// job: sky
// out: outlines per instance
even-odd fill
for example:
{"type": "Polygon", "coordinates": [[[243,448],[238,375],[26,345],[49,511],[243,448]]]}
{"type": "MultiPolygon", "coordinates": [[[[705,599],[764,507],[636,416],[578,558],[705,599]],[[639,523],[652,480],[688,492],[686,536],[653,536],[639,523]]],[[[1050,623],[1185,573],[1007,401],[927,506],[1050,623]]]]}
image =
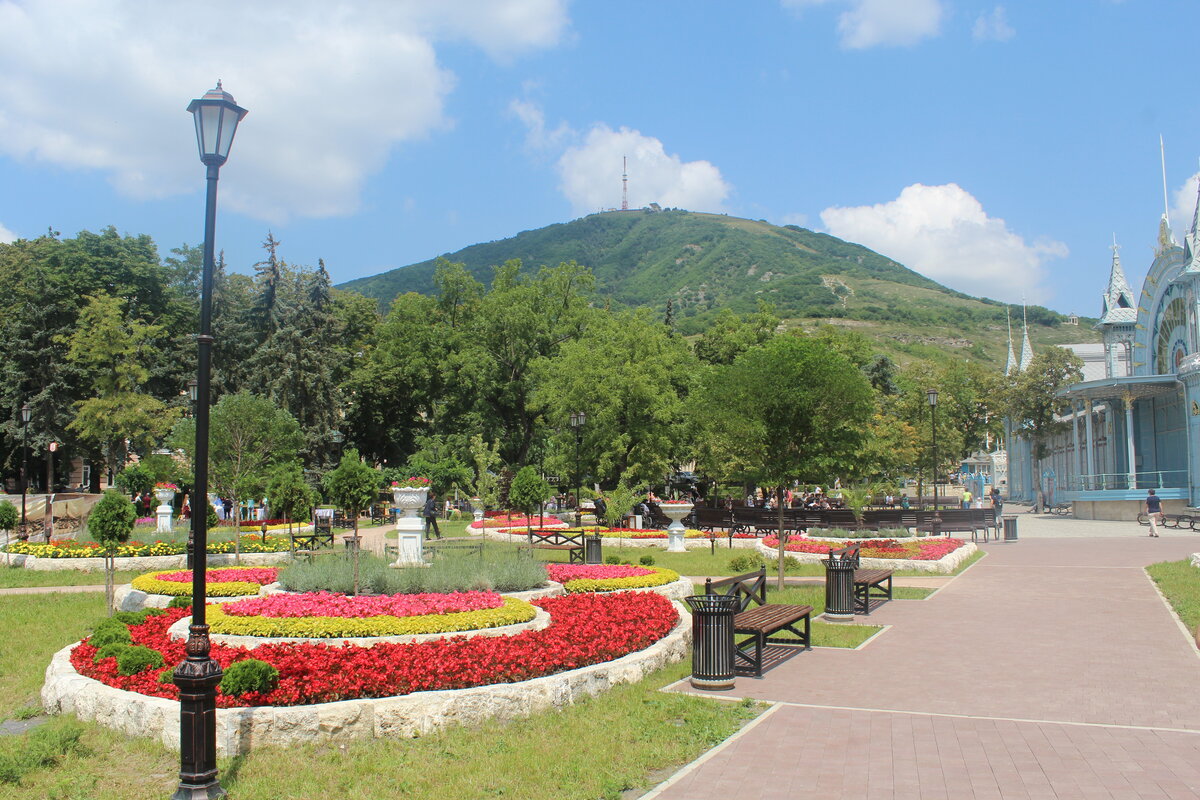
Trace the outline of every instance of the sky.
{"type": "Polygon", "coordinates": [[[1095,316],[1109,272],[1114,238],[1135,289],[1149,267],[1164,205],[1179,241],[1192,223],[1200,161],[1200,104],[1195,103],[1197,0],[742,0],[576,0],[211,1],[199,6],[143,0],[0,0],[0,241],[105,228],[153,237],[165,257],[173,246],[202,243],[204,174],[187,105],[220,81],[248,112],[221,173],[216,245],[234,271],[251,272],[269,231],[291,264],[326,263],[335,284],[621,205],[623,159],[628,159],[628,204],[676,207],[804,226],[868,246],[947,286],[969,293],[1095,316]]]}

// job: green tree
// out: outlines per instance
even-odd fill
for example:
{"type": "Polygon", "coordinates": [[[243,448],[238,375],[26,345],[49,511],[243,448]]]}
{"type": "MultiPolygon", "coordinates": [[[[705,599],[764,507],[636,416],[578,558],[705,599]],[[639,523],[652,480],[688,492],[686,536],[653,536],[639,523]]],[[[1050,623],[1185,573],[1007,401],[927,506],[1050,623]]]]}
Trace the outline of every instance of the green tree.
{"type": "MultiPolygon", "coordinates": [[[[761,346],[746,351],[727,367],[720,368],[707,375],[691,406],[695,427],[709,446],[701,451],[709,472],[728,478],[748,479],[762,485],[776,487],[781,497],[791,480],[827,483],[829,476],[851,471],[873,409],[871,389],[863,375],[842,355],[812,338],[793,336],[780,336],[761,346]]],[[[784,551],[783,512],[781,503],[779,525],[778,576],[782,588],[784,551]]]]}
{"type": "Polygon", "coordinates": [[[294,462],[290,464],[281,464],[273,472],[267,486],[267,498],[273,514],[280,516],[287,520],[289,536],[292,532],[291,524],[294,519],[308,519],[317,500],[316,492],[304,478],[303,471],[299,463],[294,462]]]}
{"type": "Polygon", "coordinates": [[[19,518],[19,513],[15,505],[6,499],[0,502],[0,530],[4,531],[5,537],[6,564],[11,564],[11,555],[8,551],[8,547],[11,543],[13,538],[13,533],[17,526],[19,518]]]}
{"type": "Polygon", "coordinates": [[[142,391],[150,374],[143,362],[163,332],[160,326],[141,322],[127,314],[120,299],[106,295],[93,295],[87,299],[76,329],[69,339],[66,358],[91,378],[94,396],[76,403],[77,414],[69,427],[83,439],[92,443],[102,450],[109,473],[115,474],[128,460],[130,444],[144,450],[168,432],[179,410],[142,391]]]}
{"type": "Polygon", "coordinates": [[[509,504],[526,514],[527,522],[527,531],[531,534],[531,517],[552,494],[552,490],[550,486],[539,474],[536,468],[530,465],[521,468],[513,479],[509,489],[509,504]]]}
{"type": "Polygon", "coordinates": [[[1036,464],[1037,486],[1036,508],[1041,508],[1044,496],[1040,462],[1049,455],[1048,442],[1051,437],[1069,427],[1069,422],[1058,417],[1069,409],[1069,402],[1057,393],[1081,379],[1083,363],[1079,356],[1063,348],[1049,347],[1036,355],[1026,370],[1011,375],[1002,397],[1002,407],[1011,420],[1017,434],[1028,437],[1036,464]]]}
{"type": "Polygon", "coordinates": [[[114,558],[118,545],[128,541],[136,522],[136,512],[132,502],[119,491],[110,489],[106,491],[90,512],[87,522],[88,532],[102,545],[106,573],[105,588],[108,611],[110,618],[114,610],[113,575],[114,569],[114,558]]]}
{"type": "MultiPolygon", "coordinates": [[[[382,475],[362,461],[357,450],[351,448],[344,453],[338,466],[326,474],[322,480],[325,491],[332,501],[341,508],[349,511],[353,520],[355,541],[358,545],[359,515],[361,510],[368,507],[377,498],[382,482],[382,475]]],[[[353,594],[358,594],[359,560],[360,547],[356,546],[353,550],[354,576],[353,581],[353,594]]]]}
{"type": "Polygon", "coordinates": [[[781,321],[775,314],[775,306],[760,300],[756,313],[740,316],[727,307],[722,308],[712,323],[695,342],[695,354],[701,361],[716,365],[731,365],[736,357],[750,348],[763,344],[772,338],[781,321]]]}
{"type": "Polygon", "coordinates": [[[137,496],[152,489],[156,481],[154,473],[143,464],[139,463],[127,466],[116,475],[116,485],[129,496],[137,496]]]}
{"type": "MultiPolygon", "coordinates": [[[[278,465],[296,462],[303,439],[298,423],[288,412],[278,407],[268,399],[244,391],[221,397],[210,413],[209,464],[211,488],[223,497],[234,500],[235,551],[236,559],[240,564],[240,501],[262,498],[270,475],[278,465]]],[[[172,435],[173,445],[194,457],[195,433],[194,421],[186,418],[177,425],[172,435]]],[[[194,506],[204,499],[197,498],[194,506]]]]}
{"type": "Polygon", "coordinates": [[[500,502],[500,491],[498,471],[502,463],[498,443],[487,444],[481,435],[475,433],[470,442],[471,459],[475,478],[471,486],[472,496],[480,498],[483,502],[484,508],[495,508],[500,502]]]}

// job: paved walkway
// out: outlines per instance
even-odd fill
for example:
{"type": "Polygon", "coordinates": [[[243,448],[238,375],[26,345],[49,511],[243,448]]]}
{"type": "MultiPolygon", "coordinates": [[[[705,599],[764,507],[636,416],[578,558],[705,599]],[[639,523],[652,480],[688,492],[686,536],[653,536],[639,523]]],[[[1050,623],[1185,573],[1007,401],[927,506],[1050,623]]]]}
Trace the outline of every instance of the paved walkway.
{"type": "MultiPolygon", "coordinates": [[[[1185,558],[1200,549],[1200,534],[1180,533],[1151,540],[1133,523],[1046,522],[1022,518],[1022,542],[984,546],[989,555],[926,600],[888,602],[869,621],[891,626],[859,651],[818,648],[786,659],[759,679],[739,676],[735,690],[704,694],[771,701],[771,710],[743,732],[687,767],[646,797],[663,800],[746,797],[893,798],[1200,798],[1200,654],[1141,568],[1148,563],[1185,558]],[[1054,537],[1052,527],[1104,527],[1098,537],[1054,537]]],[[[693,691],[683,682],[675,690],[693,691]]]]}

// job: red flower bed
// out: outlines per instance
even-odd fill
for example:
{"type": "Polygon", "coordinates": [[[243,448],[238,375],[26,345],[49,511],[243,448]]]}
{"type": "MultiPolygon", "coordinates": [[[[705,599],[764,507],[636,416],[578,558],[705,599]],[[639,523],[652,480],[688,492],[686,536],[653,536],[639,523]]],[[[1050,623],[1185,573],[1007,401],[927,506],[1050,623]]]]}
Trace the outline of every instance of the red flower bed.
{"type": "MultiPolygon", "coordinates": [[[[210,654],[223,668],[251,656],[276,666],[281,678],[275,691],[231,697],[218,692],[217,706],[299,705],[522,681],[611,660],[645,648],[664,637],[679,620],[670,600],[655,593],[630,592],[609,595],[579,594],[533,601],[553,615],[549,627],[505,637],[450,638],[429,642],[341,648],[320,644],[270,644],[249,651],[214,643],[210,654]]],[[[79,673],[113,687],[176,700],[179,690],[171,683],[158,683],[159,675],[185,659],[185,642],[168,637],[169,626],[191,612],[187,609],[172,609],[129,628],[133,642],[161,652],[168,667],[119,677],[114,657],[91,663],[97,649],[85,640],[72,651],[71,663],[79,673]]]]}
{"type": "Polygon", "coordinates": [[[284,594],[223,603],[223,613],[234,616],[299,617],[366,617],[384,615],[400,617],[452,613],[497,608],[503,606],[503,599],[495,592],[474,591],[439,594],[399,594],[388,596],[347,596],[342,594],[325,592],[297,594],[284,594]]]}
{"type": "MultiPolygon", "coordinates": [[[[278,568],[238,568],[227,568],[207,569],[205,575],[206,583],[227,582],[245,582],[266,585],[273,583],[277,580],[278,568]]],[[[155,577],[159,580],[186,583],[192,582],[193,575],[191,570],[184,570],[176,572],[160,573],[155,577]]]]}
{"type": "Polygon", "coordinates": [[[555,517],[546,516],[529,518],[522,516],[501,515],[493,517],[487,517],[483,520],[470,523],[469,527],[476,530],[485,528],[490,529],[520,527],[527,527],[531,526],[535,528],[547,526],[562,528],[567,526],[555,517]]]}
{"type": "Polygon", "coordinates": [[[601,580],[617,578],[633,577],[654,574],[655,570],[628,565],[574,565],[559,563],[547,563],[546,568],[551,580],[561,583],[577,579],[590,579],[601,580]]]}
{"type": "MultiPolygon", "coordinates": [[[[861,547],[860,556],[866,558],[925,560],[938,560],[965,544],[963,540],[948,538],[937,538],[905,541],[890,539],[860,540],[861,547]]],[[[784,550],[791,552],[825,554],[844,548],[844,543],[813,540],[800,536],[788,535],[784,550]]],[[[773,548],[778,546],[778,535],[763,538],[763,544],[773,548]]]]}

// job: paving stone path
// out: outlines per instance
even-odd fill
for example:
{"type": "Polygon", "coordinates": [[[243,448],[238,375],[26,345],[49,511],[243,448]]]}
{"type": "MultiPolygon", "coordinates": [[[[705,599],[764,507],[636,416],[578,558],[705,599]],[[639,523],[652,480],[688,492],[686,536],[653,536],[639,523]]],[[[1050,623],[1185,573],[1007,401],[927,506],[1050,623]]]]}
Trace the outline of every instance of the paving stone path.
{"type": "Polygon", "coordinates": [[[1139,536],[1136,526],[1125,522],[1094,539],[1077,535],[1084,522],[1074,522],[1071,538],[1028,538],[1013,544],[986,544],[987,556],[926,600],[888,602],[869,621],[891,626],[859,651],[817,649],[788,658],[758,679],[739,676],[735,689],[713,694],[772,702],[770,711],[740,734],[686,767],[646,797],[663,800],[741,797],[888,798],[1200,798],[1200,654],[1141,567],[1159,561],[1183,559],[1200,549],[1200,535],[1139,536]]]}

